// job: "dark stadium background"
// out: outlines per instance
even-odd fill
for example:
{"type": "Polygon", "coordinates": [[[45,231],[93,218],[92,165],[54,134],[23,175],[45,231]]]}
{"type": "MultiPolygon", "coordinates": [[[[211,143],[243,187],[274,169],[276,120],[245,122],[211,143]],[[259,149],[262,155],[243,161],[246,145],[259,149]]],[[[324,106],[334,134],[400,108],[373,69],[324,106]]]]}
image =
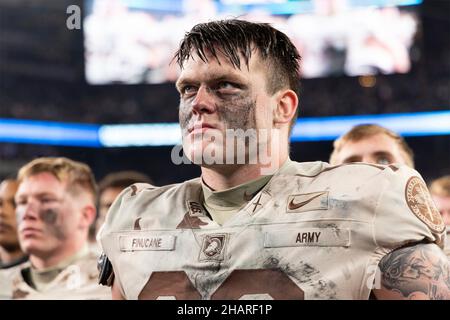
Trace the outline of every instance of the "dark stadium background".
{"type": "MultiPolygon", "coordinates": [[[[177,122],[178,95],[173,84],[147,85],[113,85],[89,86],[84,79],[84,51],[82,30],[69,30],[64,26],[67,18],[66,9],[70,4],[84,5],[80,0],[0,0],[0,118],[8,118],[106,124],[155,122],[177,122]]],[[[425,0],[419,9],[422,28],[417,40],[412,71],[407,74],[376,76],[376,86],[369,88],[360,87],[357,77],[335,77],[303,80],[300,101],[300,117],[395,113],[442,110],[450,110],[450,0],[425,0]]],[[[37,156],[65,156],[91,164],[98,180],[111,171],[130,169],[140,170],[150,175],[157,185],[183,181],[199,174],[199,169],[191,165],[175,166],[170,159],[170,147],[113,148],[109,149],[83,148],[20,144],[0,143],[0,179],[12,174],[23,164],[37,156]]],[[[414,137],[406,138],[416,155],[416,167],[427,181],[443,174],[450,174],[450,135],[442,136],[414,137]]],[[[291,158],[298,161],[327,160],[332,147],[331,142],[293,142],[291,158]]]]}

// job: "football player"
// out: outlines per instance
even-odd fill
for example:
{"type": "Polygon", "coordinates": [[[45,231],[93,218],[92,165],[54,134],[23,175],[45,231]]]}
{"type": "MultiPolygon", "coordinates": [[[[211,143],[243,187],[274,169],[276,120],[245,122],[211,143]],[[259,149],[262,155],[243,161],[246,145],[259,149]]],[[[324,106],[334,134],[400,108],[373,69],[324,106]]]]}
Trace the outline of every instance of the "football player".
{"type": "Polygon", "coordinates": [[[431,182],[430,187],[430,191],[433,199],[443,219],[446,226],[447,234],[447,242],[445,247],[445,251],[448,257],[450,257],[450,175],[446,175],[436,179],[431,182]]]}
{"type": "Polygon", "coordinates": [[[15,212],[14,196],[18,187],[18,181],[11,179],[7,179],[0,183],[0,299],[7,299],[11,298],[11,276],[18,267],[21,264],[27,261],[27,256],[23,252],[20,247],[17,231],[17,226],[15,212]]]}
{"type": "Polygon", "coordinates": [[[183,138],[183,149],[188,158],[201,167],[201,177],[183,183],[156,188],[145,184],[136,184],[123,191],[111,208],[100,234],[104,254],[100,262],[100,283],[112,286],[113,298],[146,299],[368,299],[372,292],[377,299],[450,299],[448,261],[441,248],[444,241],[445,227],[419,173],[407,166],[393,165],[350,164],[332,167],[324,162],[297,163],[289,159],[289,135],[296,118],[299,95],[299,54],[287,36],[269,25],[232,19],[198,24],[184,37],[175,56],[182,70],[176,86],[180,94],[179,117],[183,138]]]}
{"type": "Polygon", "coordinates": [[[140,172],[134,171],[121,171],[117,172],[113,172],[105,176],[99,183],[98,208],[98,215],[97,219],[95,223],[95,235],[99,231],[105,219],[107,213],[112,204],[121,191],[134,183],[140,182],[143,183],[151,183],[151,179],[146,175],[140,172]]]}
{"type": "Polygon", "coordinates": [[[393,163],[398,163],[407,165],[414,169],[414,156],[412,150],[401,136],[391,130],[375,124],[364,124],[356,126],[334,141],[334,148],[330,157],[330,164],[335,165],[345,163],[362,162],[386,165],[393,163]]]}
{"type": "Polygon", "coordinates": [[[15,196],[19,238],[22,249],[29,254],[29,263],[23,264],[13,278],[12,295],[14,299],[110,299],[110,292],[105,291],[97,282],[98,272],[96,268],[97,255],[88,250],[88,229],[95,216],[96,182],[90,169],[87,165],[65,158],[37,158],[22,167],[18,173],[19,188],[15,196]]]}

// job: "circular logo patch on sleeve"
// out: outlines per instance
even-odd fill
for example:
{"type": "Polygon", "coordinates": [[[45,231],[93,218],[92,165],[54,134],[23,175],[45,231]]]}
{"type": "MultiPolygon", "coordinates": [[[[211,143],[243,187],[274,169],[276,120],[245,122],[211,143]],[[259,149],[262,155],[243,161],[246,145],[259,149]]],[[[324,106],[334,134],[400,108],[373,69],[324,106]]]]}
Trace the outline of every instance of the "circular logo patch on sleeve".
{"type": "Polygon", "coordinates": [[[406,201],[411,211],[433,231],[440,233],[444,231],[445,225],[441,216],[434,203],[431,198],[430,194],[424,182],[418,177],[411,177],[408,181],[406,185],[405,194],[406,201]]]}

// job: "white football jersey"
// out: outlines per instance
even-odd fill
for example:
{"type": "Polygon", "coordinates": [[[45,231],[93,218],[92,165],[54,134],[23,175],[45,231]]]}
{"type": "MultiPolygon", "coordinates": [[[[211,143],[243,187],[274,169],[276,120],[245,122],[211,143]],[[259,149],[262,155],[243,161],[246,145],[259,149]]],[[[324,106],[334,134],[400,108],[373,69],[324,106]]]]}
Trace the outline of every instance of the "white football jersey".
{"type": "Polygon", "coordinates": [[[17,272],[18,269],[20,269],[21,265],[17,265],[9,268],[0,269],[0,300],[4,300],[8,299],[8,300],[12,298],[12,279],[17,272]]]}
{"type": "Polygon", "coordinates": [[[200,178],[174,185],[159,187],[143,184],[136,184],[123,191],[111,208],[99,237],[103,249],[113,266],[116,281],[126,299],[368,299],[371,289],[379,283],[375,276],[380,259],[393,250],[409,243],[425,241],[442,245],[445,237],[445,227],[421,177],[416,171],[405,166],[382,166],[363,164],[351,164],[334,167],[322,162],[301,163],[293,162],[275,174],[269,182],[240,210],[221,226],[212,221],[202,205],[202,191],[200,178]]]}

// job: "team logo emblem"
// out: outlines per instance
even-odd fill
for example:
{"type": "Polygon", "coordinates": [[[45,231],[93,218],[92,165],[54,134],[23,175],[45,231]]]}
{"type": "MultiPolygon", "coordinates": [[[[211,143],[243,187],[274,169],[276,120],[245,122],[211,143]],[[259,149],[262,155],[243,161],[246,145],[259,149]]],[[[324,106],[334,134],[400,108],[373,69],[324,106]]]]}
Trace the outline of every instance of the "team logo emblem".
{"type": "Polygon", "coordinates": [[[443,231],[445,227],[444,223],[440,214],[432,200],[427,188],[424,182],[418,177],[411,177],[408,181],[406,185],[405,191],[405,195],[406,201],[411,211],[432,230],[439,233],[443,231]]]}
{"type": "Polygon", "coordinates": [[[202,261],[214,260],[215,261],[222,261],[224,258],[225,248],[227,240],[227,234],[214,234],[212,235],[208,235],[204,236],[201,250],[199,260],[202,261]]]}

